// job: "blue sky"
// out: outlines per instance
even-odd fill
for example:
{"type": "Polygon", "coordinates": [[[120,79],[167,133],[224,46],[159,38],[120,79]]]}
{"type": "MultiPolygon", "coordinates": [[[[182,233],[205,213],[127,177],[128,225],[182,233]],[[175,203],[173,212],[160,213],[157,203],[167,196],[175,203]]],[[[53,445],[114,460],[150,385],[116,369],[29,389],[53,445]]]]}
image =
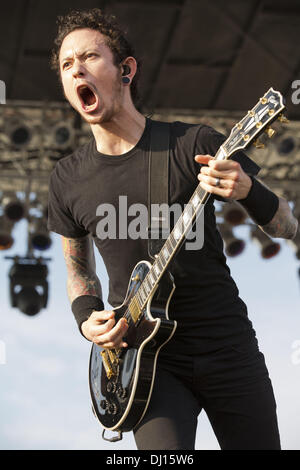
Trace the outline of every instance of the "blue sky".
{"type": "MultiPolygon", "coordinates": [[[[1,280],[0,285],[1,307],[1,319],[0,342],[5,345],[6,363],[0,365],[0,410],[1,414],[0,431],[0,449],[103,449],[108,450],[135,449],[135,444],[131,433],[126,433],[122,442],[111,444],[101,439],[102,428],[91,412],[88,384],[88,364],[90,345],[79,333],[71,312],[66,292],[66,273],[61,251],[60,236],[52,234],[53,246],[45,255],[52,257],[49,276],[50,291],[48,308],[35,317],[29,318],[9,306],[7,273],[12,262],[3,260],[6,254],[25,254],[25,223],[21,221],[15,231],[16,244],[10,251],[1,254],[1,280]]],[[[240,295],[247,305],[250,318],[254,325],[261,349],[265,356],[277,399],[279,425],[283,449],[300,449],[300,317],[299,312],[300,296],[300,283],[298,275],[298,262],[291,247],[281,240],[282,249],[274,259],[263,260],[256,245],[249,241],[247,227],[240,227],[235,232],[247,241],[246,249],[240,257],[227,259],[232,275],[239,287],[240,295]]],[[[218,444],[204,413],[199,418],[196,449],[219,449],[218,444]]],[[[100,256],[96,254],[98,275],[102,283],[105,302],[107,297],[107,276],[100,256]]]]}

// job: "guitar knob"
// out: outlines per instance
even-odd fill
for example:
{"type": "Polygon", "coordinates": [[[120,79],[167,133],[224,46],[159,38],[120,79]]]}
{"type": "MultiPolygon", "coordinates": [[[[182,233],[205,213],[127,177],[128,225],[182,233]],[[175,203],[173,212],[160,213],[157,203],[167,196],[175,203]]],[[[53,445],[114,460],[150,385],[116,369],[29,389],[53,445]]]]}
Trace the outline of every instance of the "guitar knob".
{"type": "Polygon", "coordinates": [[[108,401],[106,400],[101,400],[100,405],[100,407],[104,410],[106,410],[108,407],[108,401]]]}
{"type": "Polygon", "coordinates": [[[120,386],[117,391],[117,396],[118,396],[120,400],[125,399],[127,396],[127,389],[120,386]]]}
{"type": "Polygon", "coordinates": [[[135,275],[137,276],[131,278],[132,281],[136,281],[136,282],[140,281],[140,279],[139,275],[135,275]]]}
{"type": "Polygon", "coordinates": [[[107,391],[110,393],[115,393],[116,389],[116,385],[115,382],[112,382],[110,380],[107,384],[107,391]]]}
{"type": "Polygon", "coordinates": [[[109,403],[108,409],[108,413],[111,414],[115,415],[117,412],[117,405],[115,403],[111,403],[110,405],[109,403]]]}

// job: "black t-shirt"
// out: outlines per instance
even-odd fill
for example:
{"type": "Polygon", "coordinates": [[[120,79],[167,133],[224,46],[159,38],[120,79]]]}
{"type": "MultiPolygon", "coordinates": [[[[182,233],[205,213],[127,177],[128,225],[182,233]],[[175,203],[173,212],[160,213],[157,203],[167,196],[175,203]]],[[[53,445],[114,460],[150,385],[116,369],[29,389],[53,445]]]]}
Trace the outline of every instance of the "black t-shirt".
{"type": "MultiPolygon", "coordinates": [[[[147,240],[144,236],[140,238],[133,239],[119,232],[119,217],[124,217],[126,210],[134,204],[141,204],[147,208],[148,182],[148,167],[151,119],[147,119],[144,132],[140,140],[132,150],[120,156],[111,156],[98,153],[94,139],[71,155],[59,160],[50,177],[48,216],[48,229],[66,237],[73,238],[81,237],[90,233],[104,261],[109,277],[109,303],[114,307],[120,306],[125,297],[131,272],[135,265],[142,260],[149,260],[147,240]],[[99,229],[103,234],[105,217],[110,213],[110,238],[99,238],[99,229]],[[120,199],[124,211],[119,214],[120,199]]],[[[248,318],[246,306],[239,296],[237,287],[230,274],[223,251],[223,242],[216,225],[213,200],[211,197],[204,208],[204,246],[198,250],[181,248],[170,267],[176,286],[169,307],[169,318],[177,320],[178,326],[174,336],[164,348],[165,351],[181,351],[188,354],[211,350],[238,339],[242,339],[244,335],[253,334],[252,324],[248,318]]],[[[206,154],[215,155],[220,145],[225,141],[224,136],[208,126],[173,122],[171,126],[169,185],[169,204],[187,204],[199,183],[197,176],[200,166],[194,159],[195,154],[206,154]]],[[[243,153],[239,152],[232,157],[239,162],[248,174],[256,175],[260,168],[243,153]]],[[[127,224],[135,220],[137,214],[129,216],[127,211],[127,224]]]]}

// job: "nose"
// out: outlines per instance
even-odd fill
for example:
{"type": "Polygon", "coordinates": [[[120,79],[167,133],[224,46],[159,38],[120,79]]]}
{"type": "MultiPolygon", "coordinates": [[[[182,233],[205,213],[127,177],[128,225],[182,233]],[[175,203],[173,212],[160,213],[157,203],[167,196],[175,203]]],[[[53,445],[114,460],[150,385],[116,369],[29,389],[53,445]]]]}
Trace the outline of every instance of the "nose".
{"type": "Polygon", "coordinates": [[[80,60],[75,60],[73,64],[73,69],[72,73],[74,78],[76,78],[81,77],[85,75],[85,73],[83,65],[80,60]]]}

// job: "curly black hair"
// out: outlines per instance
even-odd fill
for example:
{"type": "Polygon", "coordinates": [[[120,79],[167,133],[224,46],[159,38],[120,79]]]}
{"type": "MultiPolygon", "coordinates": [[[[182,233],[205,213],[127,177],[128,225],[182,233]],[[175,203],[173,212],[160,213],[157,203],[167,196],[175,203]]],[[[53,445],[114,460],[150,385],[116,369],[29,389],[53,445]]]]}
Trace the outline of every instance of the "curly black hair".
{"type": "Polygon", "coordinates": [[[59,16],[57,20],[58,30],[56,38],[54,41],[54,47],[51,54],[50,64],[52,69],[56,71],[60,78],[59,55],[62,43],[65,37],[70,33],[78,29],[82,29],[86,28],[98,31],[106,37],[106,43],[113,55],[115,65],[118,66],[129,56],[135,57],[137,64],[137,71],[131,83],[131,96],[136,106],[139,100],[138,90],[137,86],[140,74],[141,62],[137,57],[133,47],[129,42],[124,31],[121,28],[117,21],[115,16],[103,13],[100,9],[96,8],[82,11],[78,10],[73,10],[68,14],[64,16],[59,16]]]}

